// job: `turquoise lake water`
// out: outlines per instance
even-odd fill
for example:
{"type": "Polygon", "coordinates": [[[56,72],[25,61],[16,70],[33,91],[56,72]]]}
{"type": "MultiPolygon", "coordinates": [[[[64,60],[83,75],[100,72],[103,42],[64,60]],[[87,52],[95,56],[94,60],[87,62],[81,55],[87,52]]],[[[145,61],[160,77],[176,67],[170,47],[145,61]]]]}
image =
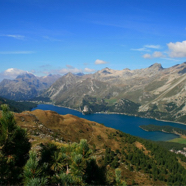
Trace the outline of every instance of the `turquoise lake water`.
{"type": "Polygon", "coordinates": [[[108,127],[114,128],[122,131],[129,134],[143,138],[148,139],[155,141],[164,141],[172,139],[179,137],[178,136],[174,134],[169,134],[161,132],[147,132],[138,127],[141,125],[146,125],[151,124],[163,126],[163,125],[167,125],[179,128],[184,129],[186,130],[186,125],[178,124],[177,123],[158,121],[153,119],[143,118],[132,116],[123,115],[117,114],[98,114],[84,115],[80,112],[66,108],[47,104],[41,104],[32,110],[38,109],[45,110],[51,110],[56,112],[62,115],[69,114],[70,114],[93,121],[103,124],[108,127]]]}

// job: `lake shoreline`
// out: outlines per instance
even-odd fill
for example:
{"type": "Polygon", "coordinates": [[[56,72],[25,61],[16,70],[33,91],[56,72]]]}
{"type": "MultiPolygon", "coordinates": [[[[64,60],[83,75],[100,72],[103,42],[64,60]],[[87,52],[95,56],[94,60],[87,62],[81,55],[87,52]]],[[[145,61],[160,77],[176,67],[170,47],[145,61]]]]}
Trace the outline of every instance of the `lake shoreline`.
{"type": "MultiPolygon", "coordinates": [[[[144,131],[138,126],[143,125],[153,124],[158,125],[166,125],[165,122],[161,121],[162,120],[159,121],[153,118],[143,118],[138,116],[128,115],[123,113],[111,112],[99,112],[92,114],[87,115],[83,115],[81,111],[80,110],[53,104],[49,103],[45,104],[46,103],[40,103],[37,107],[32,110],[34,110],[38,109],[43,110],[50,110],[55,112],[61,115],[71,114],[72,115],[92,121],[103,124],[107,127],[113,128],[132,135],[151,140],[156,141],[166,141],[177,138],[179,136],[172,134],[166,134],[161,132],[157,132],[151,133],[149,136],[149,132],[144,131]]],[[[186,131],[186,125],[184,125],[177,123],[170,122],[168,125],[176,127],[185,129],[186,131]]]]}
{"type": "MultiPolygon", "coordinates": [[[[142,117],[135,115],[123,113],[113,112],[94,112],[96,113],[92,113],[89,115],[94,114],[101,114],[110,115],[114,114],[123,115],[136,117],[149,119],[153,119],[157,121],[168,122],[172,123],[181,124],[186,126],[186,123],[179,122],[166,120],[161,120],[156,118],[148,117],[142,117]]],[[[47,102],[45,103],[40,103],[42,104],[51,105],[63,108],[71,109],[72,110],[77,111],[83,114],[80,110],[73,108],[63,106],[54,104],[52,103],[47,102]]],[[[39,103],[38,104],[39,106],[39,103]]]]}
{"type": "MultiPolygon", "coordinates": [[[[185,138],[186,136],[180,133],[176,132],[174,127],[171,128],[173,129],[172,132],[169,132],[163,129],[165,127],[167,126],[162,126],[162,129],[160,130],[157,129],[157,128],[153,130],[150,129],[150,130],[143,128],[148,126],[146,125],[143,126],[142,124],[141,126],[138,126],[143,130],[149,132],[155,132],[156,131],[170,134],[174,134],[178,136],[178,138],[182,138],[181,137],[185,138]]],[[[154,125],[153,129],[155,127],[154,125]]]]}

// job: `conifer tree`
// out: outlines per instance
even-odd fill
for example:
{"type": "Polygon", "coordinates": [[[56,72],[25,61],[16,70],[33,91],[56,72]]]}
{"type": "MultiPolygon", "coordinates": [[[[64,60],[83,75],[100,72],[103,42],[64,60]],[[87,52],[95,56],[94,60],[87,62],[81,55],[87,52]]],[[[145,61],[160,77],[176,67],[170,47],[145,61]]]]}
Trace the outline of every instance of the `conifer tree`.
{"type": "Polygon", "coordinates": [[[115,179],[116,185],[120,186],[121,185],[126,186],[126,182],[121,180],[121,170],[122,169],[118,168],[116,169],[115,170],[115,179]]]}
{"type": "Polygon", "coordinates": [[[31,186],[31,185],[34,186],[45,186],[47,184],[47,180],[42,174],[43,169],[44,171],[44,165],[43,167],[39,167],[39,164],[37,158],[36,152],[31,151],[30,153],[30,157],[25,166],[24,169],[23,175],[24,179],[24,184],[28,186],[28,185],[31,186]]]}
{"type": "Polygon", "coordinates": [[[20,182],[21,178],[20,176],[23,170],[23,166],[24,166],[28,158],[28,154],[31,146],[28,139],[26,131],[18,126],[16,124],[13,113],[11,112],[10,111],[8,106],[6,105],[2,105],[2,114],[0,120],[0,184],[3,185],[12,184],[16,184],[20,182]]]}

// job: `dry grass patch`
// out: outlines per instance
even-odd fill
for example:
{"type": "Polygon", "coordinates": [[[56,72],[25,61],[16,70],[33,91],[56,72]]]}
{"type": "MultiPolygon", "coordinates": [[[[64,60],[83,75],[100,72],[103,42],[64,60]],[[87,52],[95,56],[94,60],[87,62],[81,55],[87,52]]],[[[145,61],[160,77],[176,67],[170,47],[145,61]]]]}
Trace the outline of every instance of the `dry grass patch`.
{"type": "Polygon", "coordinates": [[[135,145],[136,147],[144,152],[144,154],[149,156],[150,152],[151,151],[148,151],[144,145],[137,141],[136,140],[135,145]]]}

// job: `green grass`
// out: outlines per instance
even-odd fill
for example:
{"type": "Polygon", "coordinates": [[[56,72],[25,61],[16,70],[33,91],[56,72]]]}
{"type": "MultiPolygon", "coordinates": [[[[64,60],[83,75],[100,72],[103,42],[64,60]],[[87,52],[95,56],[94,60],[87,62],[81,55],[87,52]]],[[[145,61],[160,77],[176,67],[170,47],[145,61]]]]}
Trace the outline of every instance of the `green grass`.
{"type": "Polygon", "coordinates": [[[112,105],[117,102],[117,99],[113,98],[109,99],[105,99],[106,102],[110,105],[112,105]]]}
{"type": "Polygon", "coordinates": [[[130,100],[134,102],[139,102],[139,95],[140,97],[143,93],[143,90],[139,89],[131,92],[128,92],[125,94],[121,96],[121,98],[125,97],[125,98],[130,100]]]}
{"type": "Polygon", "coordinates": [[[186,139],[181,137],[180,138],[176,138],[171,140],[168,141],[170,142],[174,142],[182,144],[186,144],[186,139]]]}
{"type": "Polygon", "coordinates": [[[155,81],[148,84],[145,88],[146,91],[151,91],[156,89],[162,86],[166,83],[167,80],[162,80],[164,81],[155,81]]]}

